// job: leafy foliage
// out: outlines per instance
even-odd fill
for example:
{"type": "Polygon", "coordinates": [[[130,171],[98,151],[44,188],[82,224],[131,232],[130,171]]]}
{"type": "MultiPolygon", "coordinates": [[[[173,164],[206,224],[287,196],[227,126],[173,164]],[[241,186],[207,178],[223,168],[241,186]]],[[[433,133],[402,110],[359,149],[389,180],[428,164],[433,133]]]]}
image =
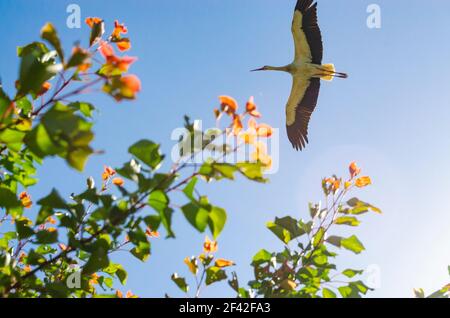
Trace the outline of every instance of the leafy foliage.
{"type": "MultiPolygon", "coordinates": [[[[111,254],[124,250],[141,261],[147,261],[152,253],[151,242],[161,237],[159,231],[163,230],[168,238],[176,238],[172,222],[173,215],[179,210],[193,227],[200,232],[209,231],[214,239],[218,238],[226,223],[227,215],[225,210],[211,203],[198,189],[198,183],[232,179],[237,172],[250,180],[262,182],[266,166],[257,160],[226,164],[218,157],[211,156],[203,165],[195,166],[194,172],[190,171],[190,159],[209,150],[214,140],[209,140],[188,151],[188,155],[180,158],[168,172],[163,170],[165,156],[161,153],[159,144],[147,139],[139,140],[128,148],[130,160],[121,167],[114,169],[105,165],[98,187],[94,177],[88,177],[85,189],[66,198],[55,189],[35,203],[27,189],[38,184],[36,166],[49,157],[58,156],[72,168],[82,172],[88,159],[95,151],[91,145],[94,138],[92,117],[96,108],[92,103],[76,99],[82,94],[98,87],[117,101],[135,99],[142,86],[137,77],[126,73],[137,58],[116,54],[113,45],[121,52],[131,49],[130,39],[121,36],[129,31],[116,20],[111,35],[104,39],[105,25],[102,19],[93,17],[85,20],[91,30],[87,48],[76,45],[70,55],[64,53],[62,43],[54,26],[48,22],[41,30],[41,37],[49,46],[41,42],[34,42],[19,48],[20,67],[15,94],[8,95],[0,85],[0,164],[3,171],[0,184],[0,227],[5,230],[0,236],[0,297],[137,297],[131,292],[123,293],[115,287],[116,283],[125,284],[128,276],[124,267],[111,261],[111,254]],[[185,204],[174,204],[173,193],[179,190],[185,193],[185,204]]],[[[209,285],[226,277],[221,268],[225,266],[223,261],[205,269],[205,281],[209,285]]],[[[205,133],[198,131],[186,117],[187,141],[199,133],[205,137],[205,133]]],[[[232,112],[230,129],[236,125],[236,119],[251,115],[247,110],[241,115],[232,112]]],[[[174,275],[173,280],[181,289],[187,292],[187,283],[174,275]]],[[[238,147],[226,153],[237,152],[238,147]]],[[[217,146],[227,148],[225,144],[217,146]]]]}
{"type": "Polygon", "coordinates": [[[361,223],[357,216],[370,210],[381,214],[379,209],[356,198],[345,201],[345,198],[353,188],[366,186],[371,183],[369,177],[358,177],[360,170],[353,162],[350,166],[350,178],[344,182],[335,176],[322,180],[322,187],[325,198],[323,207],[320,203],[309,205],[310,220],[306,221],[287,216],[267,223],[267,228],[284,244],[284,249],[279,252],[270,252],[264,249],[260,250],[253,258],[252,263],[255,279],[249,282],[250,290],[240,287],[236,276],[229,282],[231,287],[237,292],[238,297],[262,296],[269,297],[335,298],[339,295],[344,298],[362,297],[371,289],[356,277],[363,275],[363,270],[346,269],[339,272],[333,261],[339,249],[344,249],[357,254],[361,253],[365,248],[358,238],[354,235],[343,237],[329,234],[333,228],[339,226],[356,227],[361,223]],[[364,186],[361,185],[361,178],[370,182],[365,182],[364,186]]]}

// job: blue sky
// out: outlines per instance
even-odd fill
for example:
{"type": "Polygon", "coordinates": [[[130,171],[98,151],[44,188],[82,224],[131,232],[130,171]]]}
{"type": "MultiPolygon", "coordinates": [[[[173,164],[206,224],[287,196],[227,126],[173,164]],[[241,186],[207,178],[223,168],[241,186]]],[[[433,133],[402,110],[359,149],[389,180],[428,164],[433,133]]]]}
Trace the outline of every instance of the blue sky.
{"type": "MultiPolygon", "coordinates": [[[[279,172],[270,177],[270,185],[256,185],[246,182],[214,184],[202,189],[214,203],[228,209],[229,221],[219,241],[220,256],[235,260],[238,265],[236,269],[243,283],[251,278],[250,258],[260,249],[277,250],[283,248],[265,228],[265,222],[277,216],[293,215],[307,217],[307,202],[321,200],[320,179],[332,173],[347,175],[348,162],[357,161],[365,173],[372,176],[375,185],[357,195],[381,208],[385,214],[365,217],[357,233],[368,250],[359,256],[343,252],[337,262],[341,267],[364,268],[374,263],[381,271],[381,287],[370,296],[393,297],[411,297],[413,287],[423,287],[432,292],[448,281],[447,265],[450,261],[450,211],[446,200],[450,194],[450,124],[448,77],[450,70],[450,51],[448,17],[450,2],[409,0],[361,0],[343,1],[319,0],[319,19],[324,41],[324,63],[333,62],[339,70],[349,73],[351,78],[323,84],[318,106],[310,125],[310,145],[301,154],[291,148],[284,131],[284,108],[291,86],[289,75],[275,73],[255,74],[248,70],[268,64],[283,65],[292,62],[293,50],[290,29],[294,0],[228,0],[100,1],[2,0],[0,27],[4,32],[0,65],[0,74],[6,88],[10,90],[17,76],[16,47],[37,39],[40,28],[47,20],[54,23],[68,51],[74,41],[87,38],[88,28],[70,29],[66,27],[66,5],[76,2],[81,8],[82,17],[101,16],[110,26],[116,18],[126,23],[134,46],[130,54],[140,58],[130,71],[142,78],[143,90],[136,102],[116,104],[111,98],[95,95],[89,97],[101,110],[96,116],[96,148],[107,150],[104,155],[92,157],[82,175],[70,169],[59,159],[48,160],[39,170],[41,185],[30,191],[36,199],[56,187],[66,196],[83,188],[88,175],[99,177],[104,163],[117,167],[129,159],[126,148],[138,139],[149,138],[162,143],[165,153],[173,147],[170,132],[181,125],[184,113],[212,125],[212,108],[217,106],[217,96],[224,94],[232,95],[242,104],[253,94],[266,122],[280,129],[279,172]],[[366,7],[372,3],[381,5],[382,29],[368,29],[366,7]]],[[[153,243],[153,255],[148,263],[141,263],[124,254],[114,257],[125,263],[130,275],[126,288],[141,296],[158,297],[167,292],[171,295],[180,296],[170,279],[172,272],[186,273],[183,258],[200,252],[203,236],[187,225],[181,213],[177,213],[174,222],[177,239],[153,243]]],[[[231,292],[225,287],[207,289],[205,296],[232,296],[231,292]]]]}

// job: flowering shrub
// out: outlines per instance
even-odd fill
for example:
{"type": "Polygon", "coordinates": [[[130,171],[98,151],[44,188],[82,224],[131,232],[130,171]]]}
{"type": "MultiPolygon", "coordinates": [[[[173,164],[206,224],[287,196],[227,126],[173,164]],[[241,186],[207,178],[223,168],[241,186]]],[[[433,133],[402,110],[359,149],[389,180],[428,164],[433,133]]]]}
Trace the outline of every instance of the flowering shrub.
{"type": "MultiPolygon", "coordinates": [[[[322,189],[325,197],[323,203],[309,205],[310,220],[297,219],[290,216],[279,218],[267,223],[267,228],[285,245],[282,252],[270,252],[264,249],[260,250],[253,258],[251,265],[254,271],[255,279],[249,282],[247,287],[240,285],[236,272],[232,272],[228,282],[239,298],[259,297],[271,298],[276,297],[313,297],[336,298],[338,293],[343,297],[359,297],[366,294],[371,289],[360,280],[353,280],[353,278],[363,274],[363,270],[347,269],[339,272],[331,260],[337,256],[336,249],[345,249],[357,254],[361,253],[364,249],[363,245],[355,235],[346,238],[334,235],[330,233],[335,226],[344,226],[357,227],[360,223],[359,217],[370,211],[377,213],[382,213],[379,209],[372,205],[356,198],[344,199],[354,188],[363,188],[371,184],[371,179],[367,176],[360,176],[361,170],[354,162],[349,165],[349,177],[344,180],[335,176],[322,180],[322,189]]],[[[217,250],[217,242],[210,242],[206,238],[204,254],[184,259],[190,271],[195,278],[196,288],[195,296],[198,297],[203,283],[207,286],[227,279],[230,275],[226,273],[226,268],[235,264],[231,261],[216,259],[215,263],[213,252],[217,250]],[[202,269],[199,274],[199,263],[202,269]],[[209,248],[213,243],[214,249],[209,248]]],[[[171,278],[183,292],[188,293],[189,287],[185,279],[175,274],[171,278]]]]}
{"type": "MultiPolygon", "coordinates": [[[[118,101],[135,99],[141,88],[139,78],[127,72],[137,58],[116,54],[116,49],[121,53],[131,48],[131,40],[122,36],[129,33],[125,25],[116,21],[112,32],[105,38],[105,25],[102,19],[94,17],[85,20],[91,31],[87,47],[75,46],[67,58],[55,28],[50,22],[41,29],[41,37],[44,42],[35,42],[19,48],[20,68],[15,93],[10,95],[0,87],[0,158],[2,173],[0,190],[0,296],[5,297],[137,297],[130,291],[124,293],[115,286],[116,281],[125,284],[128,274],[121,264],[113,263],[108,256],[120,250],[127,250],[133,256],[145,262],[151,253],[151,240],[158,239],[162,230],[167,238],[176,238],[171,216],[179,209],[191,225],[202,234],[207,229],[215,241],[225,226],[227,215],[225,210],[213,204],[195,188],[198,181],[204,180],[208,182],[234,178],[239,173],[249,180],[265,182],[264,171],[269,158],[256,156],[253,161],[244,161],[231,164],[225,162],[226,155],[235,153],[240,146],[229,150],[226,143],[215,146],[223,151],[221,156],[210,158],[190,169],[189,158],[203,152],[212,145],[212,141],[207,141],[183,156],[166,172],[162,171],[164,159],[158,144],[146,139],[134,143],[129,149],[130,161],[117,168],[105,166],[99,182],[93,177],[88,178],[85,189],[80,193],[75,193],[69,198],[62,197],[55,188],[48,196],[35,200],[29,193],[29,188],[37,185],[36,166],[48,157],[57,156],[65,160],[69,166],[82,171],[89,156],[96,152],[90,145],[94,137],[92,117],[96,106],[77,99],[87,92],[98,89],[118,101]],[[183,191],[187,201],[185,205],[172,204],[171,195],[176,191],[183,191]]],[[[238,130],[236,123],[248,115],[258,115],[254,104],[241,115],[236,115],[237,105],[229,105],[221,96],[221,106],[234,119],[223,134],[230,136],[228,129],[238,130]]],[[[185,141],[190,141],[198,132],[187,117],[185,125],[188,134],[185,141]]],[[[221,267],[225,266],[225,261],[216,260],[221,267]]]]}

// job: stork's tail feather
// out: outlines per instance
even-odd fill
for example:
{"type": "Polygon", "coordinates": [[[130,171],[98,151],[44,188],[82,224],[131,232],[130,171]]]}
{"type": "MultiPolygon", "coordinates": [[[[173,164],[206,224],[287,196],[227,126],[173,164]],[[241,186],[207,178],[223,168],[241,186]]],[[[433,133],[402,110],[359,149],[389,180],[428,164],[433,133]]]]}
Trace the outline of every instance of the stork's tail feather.
{"type": "Polygon", "coordinates": [[[323,74],[321,74],[321,79],[327,81],[332,81],[334,77],[344,78],[348,78],[348,76],[346,73],[336,72],[334,64],[325,64],[320,67],[321,71],[323,71],[323,74]]]}
{"type": "Polygon", "coordinates": [[[334,77],[335,72],[335,68],[334,64],[324,64],[326,65],[322,65],[321,68],[324,72],[324,73],[325,74],[321,75],[321,79],[327,81],[332,81],[334,77]]]}

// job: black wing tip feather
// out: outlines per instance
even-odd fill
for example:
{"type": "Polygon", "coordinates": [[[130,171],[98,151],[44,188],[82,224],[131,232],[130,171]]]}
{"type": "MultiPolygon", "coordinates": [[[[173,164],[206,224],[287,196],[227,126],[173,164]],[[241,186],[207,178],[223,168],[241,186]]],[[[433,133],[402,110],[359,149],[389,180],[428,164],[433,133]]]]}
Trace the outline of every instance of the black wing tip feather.
{"type": "Polygon", "coordinates": [[[287,128],[287,134],[290,141],[294,149],[298,151],[302,151],[305,148],[309,141],[307,135],[305,135],[296,125],[292,125],[290,126],[286,126],[287,128]]]}
{"type": "Polygon", "coordinates": [[[312,7],[317,7],[317,2],[313,4],[314,0],[298,0],[296,5],[295,10],[297,10],[303,13],[304,13],[310,9],[312,7]]]}

